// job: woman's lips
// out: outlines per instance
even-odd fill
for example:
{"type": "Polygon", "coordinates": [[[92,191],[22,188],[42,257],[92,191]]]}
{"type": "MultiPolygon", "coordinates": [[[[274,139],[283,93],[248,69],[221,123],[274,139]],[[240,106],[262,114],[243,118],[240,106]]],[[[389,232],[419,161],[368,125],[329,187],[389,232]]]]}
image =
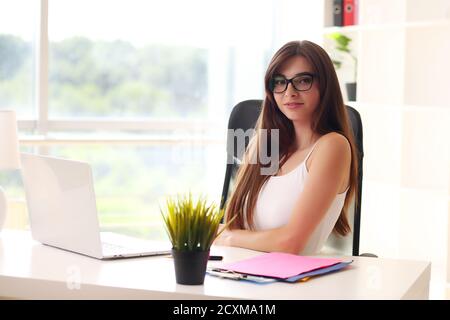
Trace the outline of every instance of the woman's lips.
{"type": "Polygon", "coordinates": [[[304,103],[290,102],[292,103],[286,103],[285,106],[290,109],[293,109],[298,108],[304,105],[304,103]]]}

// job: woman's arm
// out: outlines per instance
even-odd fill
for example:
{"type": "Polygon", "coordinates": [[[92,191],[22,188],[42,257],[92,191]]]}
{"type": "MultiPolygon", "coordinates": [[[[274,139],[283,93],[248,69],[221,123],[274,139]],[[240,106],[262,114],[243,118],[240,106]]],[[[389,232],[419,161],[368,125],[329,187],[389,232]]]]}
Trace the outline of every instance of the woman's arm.
{"type": "Polygon", "coordinates": [[[283,249],[285,245],[284,241],[286,234],[284,230],[285,227],[282,227],[273,229],[261,231],[239,230],[226,230],[215,240],[214,244],[216,245],[233,246],[251,249],[253,250],[270,252],[275,251],[290,252],[289,250],[283,249]]]}
{"type": "Polygon", "coordinates": [[[282,227],[261,231],[239,230],[225,230],[214,243],[218,245],[225,245],[241,247],[261,251],[276,251],[294,253],[301,252],[306,245],[309,238],[328,210],[343,184],[347,183],[350,174],[351,154],[350,144],[344,136],[336,133],[331,133],[321,138],[314,151],[309,170],[309,175],[304,188],[295,205],[289,222],[282,227]]]}

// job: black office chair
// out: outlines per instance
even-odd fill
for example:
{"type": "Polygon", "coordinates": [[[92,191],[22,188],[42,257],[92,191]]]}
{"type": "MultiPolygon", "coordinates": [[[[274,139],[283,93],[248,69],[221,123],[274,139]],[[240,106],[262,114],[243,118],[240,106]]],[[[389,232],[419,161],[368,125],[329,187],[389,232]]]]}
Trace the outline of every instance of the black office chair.
{"type": "MultiPolygon", "coordinates": [[[[360,225],[361,205],[363,166],[363,134],[361,118],[358,112],[350,106],[346,106],[358,150],[359,173],[358,176],[358,189],[356,193],[357,203],[349,208],[349,221],[353,226],[351,234],[345,237],[340,237],[332,234],[327,241],[324,247],[324,252],[330,254],[337,254],[359,256],[360,225]]],[[[262,100],[247,100],[239,103],[233,108],[229,118],[228,129],[242,129],[245,131],[255,127],[257,119],[261,111],[262,105],[262,100]]],[[[233,162],[227,161],[226,171],[225,176],[222,194],[221,208],[223,208],[232,190],[236,173],[239,165],[239,161],[242,155],[237,154],[237,148],[236,137],[234,137],[235,141],[226,141],[229,147],[232,142],[234,147],[233,154],[228,156],[228,158],[233,158],[233,162]]],[[[377,257],[372,254],[362,254],[365,256],[377,257]]],[[[245,147],[248,147],[248,141],[245,141],[245,147]]],[[[231,150],[227,146],[227,150],[231,150]]]]}

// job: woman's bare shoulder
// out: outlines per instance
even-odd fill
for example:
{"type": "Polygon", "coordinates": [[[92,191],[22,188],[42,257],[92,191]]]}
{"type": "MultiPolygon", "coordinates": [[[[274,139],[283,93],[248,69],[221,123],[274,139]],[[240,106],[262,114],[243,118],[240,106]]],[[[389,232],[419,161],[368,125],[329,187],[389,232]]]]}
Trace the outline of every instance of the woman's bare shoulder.
{"type": "Polygon", "coordinates": [[[339,133],[335,132],[330,132],[320,137],[317,143],[317,146],[313,152],[312,156],[320,156],[317,158],[328,159],[341,160],[345,162],[351,159],[351,147],[349,142],[345,136],[339,133]]]}
{"type": "Polygon", "coordinates": [[[350,144],[347,138],[343,135],[337,132],[330,132],[320,137],[318,141],[318,145],[334,146],[336,146],[336,148],[343,149],[350,148],[350,144]]]}

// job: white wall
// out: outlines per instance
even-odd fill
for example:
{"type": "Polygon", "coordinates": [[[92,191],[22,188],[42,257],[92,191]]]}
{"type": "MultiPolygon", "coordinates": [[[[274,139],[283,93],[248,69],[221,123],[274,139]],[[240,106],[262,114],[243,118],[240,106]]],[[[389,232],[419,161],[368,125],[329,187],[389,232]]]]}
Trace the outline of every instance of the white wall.
{"type": "Polygon", "coordinates": [[[364,130],[364,145],[365,151],[361,230],[361,252],[373,252],[382,257],[389,257],[432,261],[431,298],[441,298],[445,296],[446,284],[450,279],[449,253],[450,145],[450,92],[448,76],[450,72],[450,0],[433,0],[429,1],[411,0],[360,0],[360,25],[343,31],[355,40],[358,57],[358,99],[354,105],[361,113],[364,130]]]}

